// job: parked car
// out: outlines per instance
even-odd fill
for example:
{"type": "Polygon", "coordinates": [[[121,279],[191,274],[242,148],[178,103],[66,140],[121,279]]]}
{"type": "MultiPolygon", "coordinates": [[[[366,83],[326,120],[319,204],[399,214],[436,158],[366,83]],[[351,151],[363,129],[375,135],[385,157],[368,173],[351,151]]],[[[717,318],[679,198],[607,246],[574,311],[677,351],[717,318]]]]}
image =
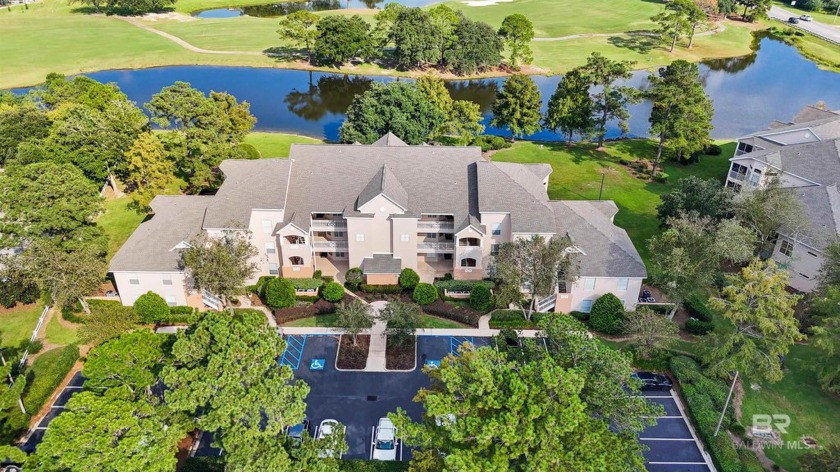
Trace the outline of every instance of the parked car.
{"type": "Polygon", "coordinates": [[[393,423],[386,417],[382,417],[379,421],[375,431],[375,435],[372,458],[373,460],[390,461],[396,460],[397,446],[396,433],[396,429],[393,423]]]}
{"type": "MultiPolygon", "coordinates": [[[[335,433],[337,429],[339,429],[340,425],[338,421],[333,419],[325,419],[320,424],[316,439],[320,440],[325,439],[335,433]]],[[[335,457],[336,452],[329,449],[322,451],[319,455],[320,458],[335,457]]],[[[338,453],[338,459],[341,459],[341,453],[338,453]]]]}
{"type": "Polygon", "coordinates": [[[795,17],[789,17],[788,22],[789,23],[793,24],[797,24],[799,23],[799,19],[795,17]]]}
{"type": "Polygon", "coordinates": [[[799,17],[799,18],[804,21],[810,22],[813,21],[813,17],[810,15],[804,14],[799,17]]]}
{"type": "Polygon", "coordinates": [[[642,371],[632,374],[632,377],[642,381],[641,390],[658,390],[667,391],[672,388],[672,384],[669,378],[662,374],[642,371]]]}
{"type": "Polygon", "coordinates": [[[309,419],[305,417],[303,421],[296,425],[292,426],[287,429],[286,433],[293,445],[298,446],[302,441],[304,432],[308,432],[310,423],[309,419]]]}

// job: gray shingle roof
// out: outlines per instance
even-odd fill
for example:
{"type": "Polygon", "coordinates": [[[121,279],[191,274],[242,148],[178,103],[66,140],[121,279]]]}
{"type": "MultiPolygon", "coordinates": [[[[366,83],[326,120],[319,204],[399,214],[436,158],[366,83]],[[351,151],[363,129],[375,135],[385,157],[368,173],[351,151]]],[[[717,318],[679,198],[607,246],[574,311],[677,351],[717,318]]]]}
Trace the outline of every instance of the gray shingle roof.
{"type": "Polygon", "coordinates": [[[792,118],[793,123],[805,123],[828,118],[832,118],[836,119],[840,118],[840,114],[836,112],[819,108],[815,106],[807,105],[792,118]]]}
{"type": "MultiPolygon", "coordinates": [[[[837,183],[827,186],[815,186],[790,189],[796,194],[806,211],[806,216],[809,226],[797,232],[796,239],[811,247],[822,250],[840,234],[840,193],[837,183]]],[[[780,233],[789,235],[790,231],[783,228],[780,233]]]]}
{"type": "Polygon", "coordinates": [[[155,214],[139,226],[114,256],[110,263],[109,272],[179,271],[180,250],[173,248],[183,241],[188,241],[202,231],[202,224],[207,206],[215,198],[210,196],[156,196],[150,204],[155,214]]]}
{"type": "Polygon", "coordinates": [[[547,203],[553,211],[555,229],[558,234],[568,234],[574,242],[585,254],[580,256],[580,275],[585,276],[612,277],[647,277],[646,268],[625,230],[614,225],[612,219],[618,209],[614,202],[610,201],[551,201],[547,203]]]}
{"type": "Polygon", "coordinates": [[[219,166],[225,176],[224,182],[207,208],[207,214],[203,228],[225,228],[230,227],[247,228],[250,218],[252,209],[283,209],[284,205],[289,171],[290,159],[260,159],[256,160],[225,160],[219,166]]]}
{"type": "Polygon", "coordinates": [[[392,133],[388,132],[370,145],[375,146],[409,146],[398,137],[392,133]]]}
{"type": "Polygon", "coordinates": [[[385,163],[374,176],[366,187],[363,189],[358,198],[357,209],[381,194],[403,208],[407,208],[408,197],[407,193],[389,166],[385,163]]]}
{"type": "Polygon", "coordinates": [[[399,274],[401,271],[401,258],[396,258],[389,254],[375,254],[371,257],[364,258],[362,265],[363,274],[399,274]]]}
{"type": "Polygon", "coordinates": [[[766,163],[780,169],[785,172],[816,182],[827,185],[840,182],[840,139],[780,147],[772,150],[761,150],[735,157],[733,160],[752,158],[766,163]]]}
{"type": "Polygon", "coordinates": [[[481,162],[477,164],[478,176],[478,204],[481,212],[509,212],[513,233],[553,233],[555,229],[551,210],[547,205],[548,197],[540,182],[535,175],[526,170],[522,170],[513,173],[509,165],[493,162],[481,162]],[[507,173],[506,170],[515,174],[522,183],[530,183],[529,187],[524,187],[507,173]]]}

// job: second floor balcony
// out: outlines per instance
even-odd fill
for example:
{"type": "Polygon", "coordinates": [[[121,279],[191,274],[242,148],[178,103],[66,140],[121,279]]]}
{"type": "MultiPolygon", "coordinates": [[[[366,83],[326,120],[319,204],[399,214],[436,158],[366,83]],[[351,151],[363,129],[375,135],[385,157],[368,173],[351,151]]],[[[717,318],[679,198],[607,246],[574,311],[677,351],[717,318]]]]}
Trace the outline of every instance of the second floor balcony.
{"type": "Polygon", "coordinates": [[[450,242],[420,242],[417,246],[418,252],[423,253],[453,253],[455,248],[454,243],[450,242]]]}
{"type": "Polygon", "coordinates": [[[450,221],[428,221],[420,220],[417,224],[418,232],[454,232],[454,222],[450,221]]]}
{"type": "Polygon", "coordinates": [[[347,227],[346,220],[326,220],[328,219],[314,220],[314,218],[311,222],[311,229],[314,231],[326,231],[330,232],[335,231],[346,231],[347,227]]]}
{"type": "Polygon", "coordinates": [[[345,252],[348,248],[348,243],[349,242],[345,241],[314,240],[312,244],[313,250],[320,252],[328,252],[332,251],[345,252]]]}

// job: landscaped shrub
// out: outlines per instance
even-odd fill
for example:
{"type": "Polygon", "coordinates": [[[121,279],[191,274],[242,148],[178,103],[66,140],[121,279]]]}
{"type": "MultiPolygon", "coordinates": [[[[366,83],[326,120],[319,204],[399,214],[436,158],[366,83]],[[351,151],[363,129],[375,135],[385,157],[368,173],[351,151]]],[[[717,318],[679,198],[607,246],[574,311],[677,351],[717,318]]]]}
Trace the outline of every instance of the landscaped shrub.
{"type": "Polygon", "coordinates": [[[316,302],[321,298],[318,296],[300,295],[296,295],[296,300],[302,302],[308,302],[312,303],[316,302]]]}
{"type": "Polygon", "coordinates": [[[476,285],[471,291],[469,301],[471,307],[478,311],[486,311],[490,309],[492,301],[492,295],[490,289],[483,285],[476,285]]]}
{"type": "Polygon", "coordinates": [[[42,341],[37,339],[30,343],[29,344],[28,340],[24,341],[23,345],[25,350],[28,347],[29,354],[32,355],[36,354],[42,351],[44,346],[42,341]]]}
{"type": "Polygon", "coordinates": [[[685,323],[685,329],[690,333],[697,335],[704,335],[713,330],[714,326],[711,322],[707,322],[692,318],[689,318],[685,323]]]}
{"type": "Polygon", "coordinates": [[[590,324],[593,329],[606,334],[620,334],[624,320],[624,306],[620,299],[611,293],[607,293],[596,300],[592,306],[590,314],[590,324]]]}
{"type": "Polygon", "coordinates": [[[526,320],[522,310],[500,309],[492,312],[491,316],[490,325],[490,329],[530,329],[536,327],[535,322],[526,320]]]}
{"type": "Polygon", "coordinates": [[[266,284],[271,280],[272,280],[278,277],[271,275],[261,276],[258,280],[254,286],[254,290],[255,289],[253,293],[257,294],[261,298],[265,296],[265,292],[266,284]]]}
{"type": "Polygon", "coordinates": [[[706,304],[706,301],[697,295],[693,295],[688,297],[684,304],[685,309],[687,310],[691,317],[695,318],[698,320],[706,322],[711,322],[713,318],[712,311],[706,304]]]}
{"type": "Polygon", "coordinates": [[[343,298],[345,293],[344,289],[342,285],[336,282],[331,282],[324,287],[321,294],[325,300],[332,302],[338,302],[343,298]]]}
{"type": "Polygon", "coordinates": [[[667,183],[668,179],[668,174],[664,172],[657,172],[653,178],[654,181],[658,183],[667,183]]]}
{"type": "Polygon", "coordinates": [[[419,275],[413,269],[409,268],[403,268],[399,276],[399,285],[405,289],[409,290],[414,288],[420,281],[419,275]]]}
{"type": "Polygon", "coordinates": [[[279,309],[294,306],[295,302],[295,289],[293,285],[288,279],[282,278],[274,278],[266,283],[265,290],[265,299],[266,305],[272,309],[279,309]]]}
{"type": "Polygon", "coordinates": [[[404,289],[399,285],[377,285],[361,284],[360,289],[361,291],[366,293],[385,294],[392,294],[401,293],[404,289]]]}
{"type": "Polygon", "coordinates": [[[170,314],[164,319],[158,321],[158,324],[173,325],[193,324],[199,319],[201,312],[196,308],[185,306],[175,306],[170,308],[170,314]]]}
{"type": "Polygon", "coordinates": [[[475,138],[470,145],[481,147],[482,152],[487,152],[491,150],[497,150],[511,148],[511,143],[508,143],[503,137],[488,135],[480,135],[475,138]]]}
{"type": "Polygon", "coordinates": [[[590,318],[590,314],[588,313],[583,312],[579,311],[571,311],[569,314],[575,318],[580,321],[588,324],[588,322],[590,318]]]}
{"type": "Polygon", "coordinates": [[[425,313],[467,324],[474,327],[478,327],[479,318],[483,315],[481,313],[466,307],[460,306],[437,299],[434,303],[421,307],[425,313]]]}
{"type": "Polygon", "coordinates": [[[142,295],[134,302],[133,307],[136,314],[146,323],[155,323],[164,320],[170,313],[170,308],[165,300],[159,295],[149,290],[147,293],[142,295]]]}
{"type": "Polygon", "coordinates": [[[79,348],[75,344],[51,350],[40,355],[33,363],[26,375],[27,383],[22,400],[25,408],[28,412],[35,413],[39,411],[62,381],[79,357],[79,348]]]}
{"type": "Polygon", "coordinates": [[[321,278],[324,282],[326,284],[334,281],[334,277],[332,276],[322,276],[321,278]]]}
{"type": "Polygon", "coordinates": [[[316,279],[321,279],[322,277],[322,270],[318,269],[313,272],[313,278],[316,279]]]}
{"type": "Polygon", "coordinates": [[[409,462],[391,461],[371,461],[359,459],[349,460],[339,460],[339,471],[344,472],[405,472],[409,470],[409,462]]]}
{"type": "Polygon", "coordinates": [[[419,283],[415,288],[413,292],[412,299],[417,303],[421,305],[429,305],[438,299],[438,294],[437,289],[433,285],[426,283],[419,283]]]}
{"type": "Polygon", "coordinates": [[[289,280],[296,290],[316,290],[324,285],[324,281],[320,278],[290,278],[289,280]]]}
{"type": "Polygon", "coordinates": [[[722,154],[722,149],[719,145],[715,144],[710,144],[705,148],[703,152],[705,155],[714,156],[718,156],[722,154]]]}
{"type": "Polygon", "coordinates": [[[362,285],[364,278],[361,268],[355,267],[347,270],[345,274],[345,281],[346,285],[352,289],[358,289],[360,285],[362,285]]]}
{"type": "Polygon", "coordinates": [[[444,290],[452,292],[471,292],[473,288],[480,285],[492,290],[495,285],[494,281],[484,280],[456,280],[450,279],[435,282],[434,284],[442,294],[444,290]]]}

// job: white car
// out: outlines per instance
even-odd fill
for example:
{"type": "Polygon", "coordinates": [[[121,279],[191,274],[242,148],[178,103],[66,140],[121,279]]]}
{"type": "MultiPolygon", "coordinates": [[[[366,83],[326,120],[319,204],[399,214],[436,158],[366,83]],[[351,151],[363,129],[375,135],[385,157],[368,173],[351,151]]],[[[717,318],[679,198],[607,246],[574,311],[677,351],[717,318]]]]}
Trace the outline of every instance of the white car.
{"type": "MultiPolygon", "coordinates": [[[[320,424],[316,439],[319,440],[325,439],[335,433],[340,426],[339,421],[332,419],[325,419],[320,424]]],[[[335,457],[336,453],[329,449],[327,449],[318,454],[320,458],[335,457]]],[[[338,453],[338,459],[341,459],[341,453],[338,453]]]]}
{"type": "Polygon", "coordinates": [[[809,22],[813,21],[813,17],[811,15],[803,14],[805,15],[801,15],[800,18],[801,20],[809,22]]]}
{"type": "Polygon", "coordinates": [[[375,434],[375,438],[373,446],[372,460],[391,461],[396,460],[397,447],[396,432],[396,428],[389,418],[385,417],[379,419],[375,434]]]}

